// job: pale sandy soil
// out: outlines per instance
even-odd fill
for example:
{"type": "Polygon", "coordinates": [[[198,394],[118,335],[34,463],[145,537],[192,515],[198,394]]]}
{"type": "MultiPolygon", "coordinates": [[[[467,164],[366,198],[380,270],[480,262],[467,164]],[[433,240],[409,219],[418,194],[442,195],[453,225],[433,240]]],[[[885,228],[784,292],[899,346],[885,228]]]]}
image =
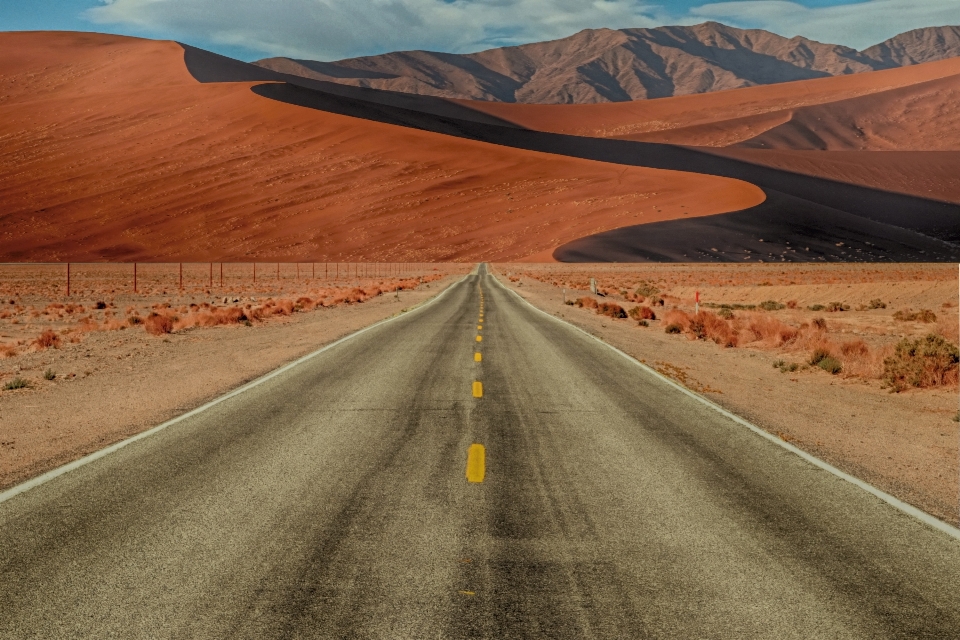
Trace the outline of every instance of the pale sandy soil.
{"type": "Polygon", "coordinates": [[[7,487],[147,429],[199,405],[341,337],[425,301],[463,276],[454,274],[399,295],[381,295],[359,304],[343,305],[269,319],[250,327],[239,325],[208,328],[192,328],[164,336],[151,336],[140,328],[87,333],[79,344],[66,343],[59,349],[29,351],[12,358],[0,359],[0,379],[8,380],[17,375],[27,378],[34,388],[0,392],[0,488],[7,487]],[[57,374],[53,381],[44,380],[43,373],[49,369],[57,374]]]}
{"type": "MultiPolygon", "coordinates": [[[[500,279],[536,306],[586,330],[757,425],[852,474],[953,524],[959,524],[958,511],[960,466],[958,459],[957,386],[892,393],[877,380],[831,375],[815,367],[782,374],[772,363],[779,358],[803,364],[805,354],[752,345],[727,349],[716,344],[665,333],[660,319],[645,329],[632,320],[614,320],[587,309],[563,305],[561,288],[523,274],[530,265],[497,265],[500,279]],[[512,283],[506,273],[520,280],[512,283]]],[[[747,284],[718,286],[723,276],[718,268],[711,276],[717,283],[712,287],[690,285],[698,277],[691,267],[660,265],[647,269],[593,265],[600,282],[618,269],[621,276],[629,270],[652,281],[672,279],[672,286],[665,289],[667,309],[673,306],[692,311],[694,289],[707,299],[754,304],[768,299],[798,299],[802,305],[838,300],[856,304],[880,297],[894,303],[889,308],[828,314],[786,309],[773,313],[786,323],[798,323],[815,315],[826,317],[832,340],[863,339],[872,346],[937,329],[956,331],[957,293],[956,267],[902,268],[897,282],[890,279],[896,268],[872,274],[842,266],[825,270],[810,284],[769,283],[773,271],[757,269],[743,278],[747,284]],[[890,316],[898,305],[935,308],[941,317],[939,325],[895,322],[890,316]]],[[[591,266],[551,265],[555,269],[589,275],[591,266]]],[[[625,307],[633,306],[615,293],[606,298],[625,307]]],[[[567,288],[567,298],[585,295],[584,291],[567,288]]],[[[777,275],[788,283],[784,268],[776,268],[777,275]]],[[[549,267],[543,266],[537,275],[543,277],[549,267]]]]}

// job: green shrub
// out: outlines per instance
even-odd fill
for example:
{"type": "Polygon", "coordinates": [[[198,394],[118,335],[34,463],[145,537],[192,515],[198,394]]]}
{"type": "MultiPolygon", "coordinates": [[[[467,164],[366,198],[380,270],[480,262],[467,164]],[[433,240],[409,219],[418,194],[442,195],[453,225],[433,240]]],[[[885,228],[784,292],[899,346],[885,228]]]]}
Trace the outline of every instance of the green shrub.
{"type": "Polygon", "coordinates": [[[884,309],[888,306],[881,299],[877,298],[870,301],[868,305],[868,309],[884,309]]]}
{"type": "Polygon", "coordinates": [[[14,390],[28,388],[32,387],[29,381],[22,377],[18,376],[7,382],[4,386],[4,390],[14,390]]]}
{"type": "Polygon", "coordinates": [[[827,358],[832,356],[827,349],[819,348],[814,350],[808,362],[811,366],[818,366],[820,362],[827,358]]]}
{"type": "Polygon", "coordinates": [[[785,361],[781,359],[777,359],[779,360],[774,361],[773,366],[775,368],[781,368],[785,365],[785,361]]]}
{"type": "Polygon", "coordinates": [[[829,312],[835,312],[846,311],[850,309],[849,305],[839,302],[830,302],[826,306],[825,310],[829,312]]]}
{"type": "Polygon", "coordinates": [[[679,324],[675,323],[670,323],[665,328],[665,333],[672,334],[679,334],[682,332],[682,328],[679,324]]]}
{"type": "Polygon", "coordinates": [[[833,375],[840,373],[842,370],[842,365],[840,361],[830,356],[828,356],[818,361],[817,366],[833,375]]]}
{"type": "Polygon", "coordinates": [[[52,371],[53,370],[48,368],[44,374],[44,379],[50,381],[54,380],[56,378],[56,374],[52,371]]]}
{"type": "Polygon", "coordinates": [[[759,308],[768,311],[774,311],[783,309],[786,305],[780,303],[772,300],[768,300],[758,304],[759,308]]]}
{"type": "Polygon", "coordinates": [[[912,340],[906,337],[898,343],[892,356],[884,360],[883,382],[897,392],[913,387],[919,388],[940,386],[957,382],[960,363],[960,349],[940,335],[931,333],[923,337],[912,340]]]}
{"type": "Polygon", "coordinates": [[[825,308],[825,306],[821,304],[815,304],[813,305],[808,307],[809,310],[814,311],[823,311],[825,308]]]}
{"type": "Polygon", "coordinates": [[[733,311],[729,308],[721,307],[717,313],[718,316],[727,320],[732,319],[734,315],[733,311]]]}
{"type": "Polygon", "coordinates": [[[649,322],[646,320],[639,320],[638,322],[638,326],[644,327],[648,327],[649,326],[649,322]]]}
{"type": "Polygon", "coordinates": [[[932,323],[937,321],[937,317],[934,312],[928,309],[922,309],[918,312],[914,312],[908,309],[904,309],[896,312],[893,315],[894,320],[901,321],[915,321],[923,323],[932,323]]]}
{"type": "Polygon", "coordinates": [[[642,281],[637,288],[634,293],[637,296],[641,296],[645,298],[650,297],[656,296],[660,291],[655,285],[642,281]]]}

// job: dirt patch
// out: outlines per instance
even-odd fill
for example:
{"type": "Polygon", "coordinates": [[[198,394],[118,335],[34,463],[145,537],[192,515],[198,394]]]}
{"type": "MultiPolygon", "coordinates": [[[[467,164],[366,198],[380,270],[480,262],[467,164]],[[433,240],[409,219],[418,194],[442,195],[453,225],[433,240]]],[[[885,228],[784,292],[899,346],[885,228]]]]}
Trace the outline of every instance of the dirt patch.
{"type": "Polygon", "coordinates": [[[497,265],[502,281],[536,306],[591,333],[775,435],[880,488],[948,522],[958,525],[958,473],[958,390],[956,384],[896,393],[877,373],[876,358],[871,361],[863,353],[892,353],[897,342],[936,333],[957,344],[957,266],[921,265],[723,266],[657,265],[646,267],[615,265],[497,265]],[[682,327],[677,333],[665,333],[673,312],[693,319],[696,291],[700,291],[701,303],[730,306],[733,314],[751,314],[792,328],[824,318],[824,336],[837,345],[852,345],[835,353],[838,361],[861,359],[861,368],[834,374],[810,360],[816,348],[793,350],[774,335],[733,347],[697,337],[682,327]],[[594,309],[563,303],[583,296],[592,276],[606,299],[627,307],[645,293],[645,301],[663,300],[663,305],[653,304],[657,320],[615,319],[598,315],[594,309]],[[933,309],[938,318],[936,323],[904,322],[892,318],[898,308],[933,309]],[[829,302],[839,302],[849,310],[826,312],[829,302]],[[764,311],[758,306],[771,301],[779,303],[764,311]],[[869,308],[879,298],[887,308],[869,308]]]}

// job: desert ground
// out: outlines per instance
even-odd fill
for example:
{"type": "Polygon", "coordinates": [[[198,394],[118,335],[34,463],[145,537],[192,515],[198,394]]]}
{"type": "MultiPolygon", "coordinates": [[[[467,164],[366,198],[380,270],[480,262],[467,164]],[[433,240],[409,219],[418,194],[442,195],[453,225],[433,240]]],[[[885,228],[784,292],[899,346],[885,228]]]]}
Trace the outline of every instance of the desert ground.
{"type": "Polygon", "coordinates": [[[952,523],[960,522],[958,390],[957,380],[958,282],[956,265],[648,265],[555,265],[499,264],[494,267],[501,280],[539,308],[575,324],[724,407],[838,467],[952,523]],[[941,377],[919,384],[884,378],[892,370],[884,361],[895,360],[898,342],[922,340],[928,335],[944,337],[948,356],[941,377]],[[835,374],[810,362],[818,349],[838,363],[835,374]],[[695,324],[695,292],[700,292],[703,327],[695,324]],[[614,318],[616,309],[636,310],[633,317],[614,318]],[[589,293],[589,278],[594,278],[599,295],[589,293]],[[613,305],[614,313],[593,303],[613,305]],[[664,332],[672,324],[676,333],[664,332]]]}
{"type": "Polygon", "coordinates": [[[225,264],[225,285],[220,287],[218,267],[214,286],[209,286],[209,265],[185,264],[184,288],[179,290],[179,264],[138,264],[138,293],[132,293],[132,265],[73,265],[71,296],[66,296],[64,269],[57,265],[3,265],[0,270],[0,480],[2,489],[160,423],[347,334],[408,309],[438,293],[470,269],[456,265],[321,264],[313,265],[296,264],[273,265],[261,264],[257,284],[253,282],[252,265],[225,264]]]}

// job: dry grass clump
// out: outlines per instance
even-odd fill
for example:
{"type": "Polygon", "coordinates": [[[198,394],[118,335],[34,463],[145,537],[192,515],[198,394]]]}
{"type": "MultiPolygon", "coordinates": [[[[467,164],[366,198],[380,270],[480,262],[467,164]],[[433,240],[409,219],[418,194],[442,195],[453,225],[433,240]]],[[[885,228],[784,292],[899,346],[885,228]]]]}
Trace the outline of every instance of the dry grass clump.
{"type": "Polygon", "coordinates": [[[905,338],[898,343],[893,354],[884,360],[883,382],[895,392],[899,392],[911,387],[920,388],[954,385],[958,383],[958,366],[960,366],[960,351],[957,346],[938,334],[930,333],[923,337],[912,340],[905,338]]]}
{"type": "Polygon", "coordinates": [[[0,344],[0,358],[9,358],[14,357],[18,354],[17,345],[9,343],[4,344],[0,344]]]}
{"type": "Polygon", "coordinates": [[[143,322],[146,331],[151,334],[157,336],[171,333],[174,328],[174,323],[177,318],[170,315],[151,312],[143,322]]]}
{"type": "Polygon", "coordinates": [[[628,316],[633,319],[638,321],[649,320],[656,320],[656,314],[649,306],[635,306],[628,311],[628,316]]]}
{"type": "Polygon", "coordinates": [[[912,321],[924,323],[932,323],[937,322],[937,317],[935,313],[928,309],[922,309],[915,312],[909,309],[900,309],[892,315],[895,321],[912,321]]]}
{"type": "Polygon", "coordinates": [[[46,329],[35,339],[33,343],[37,350],[43,350],[49,348],[59,348],[61,344],[60,336],[55,333],[52,329],[46,329]]]}
{"type": "Polygon", "coordinates": [[[626,311],[618,304],[610,302],[602,302],[597,305],[597,314],[606,316],[615,319],[628,317],[626,311]]]}

